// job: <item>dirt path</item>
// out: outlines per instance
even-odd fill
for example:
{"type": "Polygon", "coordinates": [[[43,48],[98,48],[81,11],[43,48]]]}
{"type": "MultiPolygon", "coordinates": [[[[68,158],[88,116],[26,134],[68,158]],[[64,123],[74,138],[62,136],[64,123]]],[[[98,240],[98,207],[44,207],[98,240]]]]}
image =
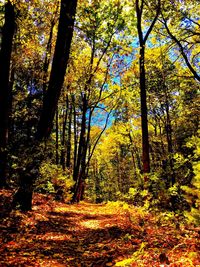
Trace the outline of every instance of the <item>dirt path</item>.
{"type": "MultiPolygon", "coordinates": [[[[98,205],[86,203],[71,205],[56,202],[41,195],[37,195],[34,200],[33,211],[24,214],[17,211],[13,211],[9,214],[5,211],[1,213],[1,230],[0,267],[9,266],[16,266],[73,267],[77,266],[84,267],[90,266],[95,267],[115,266],[117,262],[127,259],[127,264],[122,266],[161,266],[161,261],[159,257],[163,250],[167,253],[174,249],[173,255],[169,255],[173,261],[180,251],[185,252],[189,247],[193,246],[193,257],[197,264],[192,266],[199,266],[197,260],[197,251],[199,247],[196,231],[190,232],[193,238],[190,244],[185,242],[185,237],[182,238],[182,245],[179,246],[181,236],[179,230],[175,230],[174,226],[169,226],[156,227],[154,218],[147,214],[142,217],[136,213],[131,215],[129,211],[119,207],[104,205],[98,205]],[[134,255],[138,260],[134,261],[128,260],[134,255]],[[143,254],[141,260],[137,257],[137,253],[143,254]],[[145,245],[148,252],[144,249],[145,245]]],[[[4,193],[4,197],[10,198],[10,192],[4,193]]],[[[191,265],[171,265],[169,266],[189,266],[191,265]]]]}

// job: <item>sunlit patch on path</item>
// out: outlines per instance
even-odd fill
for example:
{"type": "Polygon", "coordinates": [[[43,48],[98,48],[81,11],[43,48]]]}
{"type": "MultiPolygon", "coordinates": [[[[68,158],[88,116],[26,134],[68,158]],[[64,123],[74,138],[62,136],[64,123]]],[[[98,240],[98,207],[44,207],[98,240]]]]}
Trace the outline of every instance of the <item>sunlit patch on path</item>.
{"type": "Polygon", "coordinates": [[[69,240],[71,239],[71,235],[60,234],[56,234],[52,232],[48,232],[50,233],[47,233],[43,235],[37,235],[37,239],[39,240],[48,241],[60,241],[69,240]]]}
{"type": "Polygon", "coordinates": [[[100,221],[98,220],[88,220],[80,222],[80,225],[83,227],[90,229],[99,229],[103,227],[100,227],[100,221]]]}

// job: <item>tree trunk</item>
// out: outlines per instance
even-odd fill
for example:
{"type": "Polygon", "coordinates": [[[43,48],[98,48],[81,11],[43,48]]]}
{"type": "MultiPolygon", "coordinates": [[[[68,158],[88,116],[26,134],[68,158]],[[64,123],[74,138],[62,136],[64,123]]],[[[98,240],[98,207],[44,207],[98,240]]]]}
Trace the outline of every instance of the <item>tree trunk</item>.
{"type": "Polygon", "coordinates": [[[42,157],[40,153],[39,142],[29,142],[29,148],[30,154],[32,158],[31,159],[26,166],[26,168],[20,171],[20,177],[19,188],[13,197],[12,205],[14,208],[18,207],[23,211],[27,211],[32,209],[32,198],[34,186],[34,183],[36,179],[36,175],[35,170],[39,170],[41,158],[37,157],[40,155],[40,157],[42,157]]]}
{"type": "Polygon", "coordinates": [[[139,67],[140,75],[140,87],[141,109],[141,113],[142,135],[142,152],[143,172],[145,173],[149,173],[150,171],[150,166],[149,145],[148,123],[147,114],[147,105],[146,92],[145,61],[145,45],[152,30],[157,20],[160,13],[161,2],[162,1],[158,0],[157,4],[155,17],[153,19],[150,25],[146,30],[146,31],[145,35],[142,29],[142,13],[143,15],[145,1],[143,0],[135,0],[136,7],[137,21],[137,28],[140,47],[139,67]]]}
{"type": "Polygon", "coordinates": [[[84,183],[86,167],[86,156],[87,152],[86,139],[86,121],[87,105],[87,101],[86,94],[84,93],[82,98],[83,104],[82,109],[82,113],[81,130],[79,142],[78,153],[76,165],[74,170],[74,174],[73,176],[76,183],[74,187],[73,203],[74,202],[79,202],[82,197],[84,188],[84,183]]]}
{"type": "Polygon", "coordinates": [[[66,100],[66,104],[65,111],[63,115],[62,131],[61,146],[61,164],[64,171],[66,168],[66,150],[65,152],[66,148],[66,129],[68,114],[68,105],[69,99],[68,101],[68,96],[67,94],[66,100]]]}
{"type": "Polygon", "coordinates": [[[134,145],[133,140],[130,132],[129,134],[128,134],[131,146],[131,151],[132,159],[133,167],[135,178],[137,178],[137,168],[135,156],[134,151],[134,145]]]}
{"type": "Polygon", "coordinates": [[[67,141],[66,145],[67,153],[66,166],[69,170],[71,166],[71,132],[72,116],[72,104],[70,104],[69,111],[68,129],[67,141]]]}
{"type": "MultiPolygon", "coordinates": [[[[170,170],[167,174],[166,172],[167,183],[168,187],[170,184],[171,183],[172,187],[176,182],[174,168],[173,156],[173,152],[172,133],[172,128],[170,112],[170,93],[168,89],[168,87],[166,83],[166,77],[165,62],[165,58],[161,47],[161,51],[162,69],[162,78],[163,82],[164,98],[165,105],[166,119],[164,119],[166,135],[167,143],[168,160],[168,164],[170,168],[170,170]],[[172,178],[170,182],[169,178],[168,177],[172,178]]],[[[160,133],[161,139],[162,141],[161,125],[160,126],[160,133]]],[[[162,143],[162,144],[164,148],[163,140],[162,143]]],[[[163,152],[164,154],[164,150],[163,148],[163,152]]]]}
{"type": "Polygon", "coordinates": [[[75,96],[73,95],[70,97],[72,98],[73,114],[73,119],[74,135],[74,152],[73,167],[73,178],[75,182],[76,180],[74,179],[76,179],[74,174],[75,174],[76,167],[77,163],[77,153],[78,145],[77,130],[77,118],[76,113],[75,100],[75,96]]]}
{"type": "Polygon", "coordinates": [[[5,5],[5,23],[2,30],[2,41],[0,55],[0,79],[1,83],[0,92],[0,186],[2,187],[6,186],[7,170],[7,150],[8,140],[9,120],[10,102],[11,98],[11,94],[10,90],[11,88],[9,83],[10,69],[10,65],[12,49],[12,45],[15,29],[15,14],[14,7],[9,0],[5,5]]]}
{"type": "Polygon", "coordinates": [[[95,191],[96,201],[95,201],[97,204],[102,202],[101,193],[100,179],[98,167],[98,161],[96,158],[94,161],[93,170],[93,174],[95,181],[95,191]]]}
{"type": "Polygon", "coordinates": [[[142,42],[140,50],[139,66],[140,70],[140,87],[141,107],[141,114],[142,134],[142,152],[143,172],[145,173],[149,173],[150,171],[150,166],[149,147],[149,140],[148,127],[147,108],[146,91],[146,87],[145,60],[145,46],[142,42]]]}
{"type": "Polygon", "coordinates": [[[56,110],[56,163],[58,166],[59,162],[59,120],[58,107],[56,110]]]}
{"type": "Polygon", "coordinates": [[[77,186],[76,186],[72,201],[72,203],[78,203],[82,200],[83,200],[85,185],[85,179],[81,178],[83,177],[83,175],[82,173],[79,180],[78,178],[77,186]]]}
{"type": "Polygon", "coordinates": [[[61,6],[57,37],[56,44],[50,77],[49,86],[44,98],[44,103],[37,130],[37,135],[36,137],[39,141],[49,137],[53,126],[53,121],[58,101],[61,91],[63,84],[70,52],[71,41],[72,39],[75,14],[76,10],[77,0],[61,0],[61,6]]]}
{"type": "Polygon", "coordinates": [[[171,173],[169,174],[171,177],[171,182],[172,186],[174,185],[176,181],[175,178],[174,167],[173,156],[173,152],[172,135],[172,128],[170,115],[169,106],[169,98],[167,90],[167,88],[165,85],[165,92],[166,110],[166,131],[167,141],[168,153],[168,157],[170,168],[171,173]]]}
{"type": "Polygon", "coordinates": [[[14,206],[19,205],[22,210],[30,210],[32,205],[32,199],[33,185],[36,178],[35,172],[32,172],[33,168],[38,170],[41,162],[41,158],[35,154],[42,154],[37,152],[37,150],[42,143],[42,141],[47,139],[51,132],[53,125],[53,121],[55,114],[59,97],[60,95],[63,84],[69,57],[74,25],[75,16],[77,3],[77,0],[61,0],[61,5],[57,37],[56,44],[48,89],[45,95],[44,99],[42,112],[38,123],[37,132],[33,141],[32,152],[30,148],[30,158],[34,153],[36,158],[30,165],[30,169],[28,166],[23,176],[21,177],[21,181],[19,189],[16,193],[13,200],[14,206]],[[27,177],[24,179],[23,177],[27,177]]]}

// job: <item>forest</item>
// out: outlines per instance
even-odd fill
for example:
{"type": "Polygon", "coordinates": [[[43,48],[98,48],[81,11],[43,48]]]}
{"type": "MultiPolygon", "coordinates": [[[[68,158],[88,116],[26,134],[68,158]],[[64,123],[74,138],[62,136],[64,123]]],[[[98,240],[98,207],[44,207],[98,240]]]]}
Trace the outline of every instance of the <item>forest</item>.
{"type": "Polygon", "coordinates": [[[70,267],[141,266],[200,266],[199,254],[200,246],[200,136],[199,123],[200,111],[199,107],[200,73],[200,0],[57,0],[1,0],[0,5],[0,205],[1,230],[0,266],[65,266],[70,267]]]}

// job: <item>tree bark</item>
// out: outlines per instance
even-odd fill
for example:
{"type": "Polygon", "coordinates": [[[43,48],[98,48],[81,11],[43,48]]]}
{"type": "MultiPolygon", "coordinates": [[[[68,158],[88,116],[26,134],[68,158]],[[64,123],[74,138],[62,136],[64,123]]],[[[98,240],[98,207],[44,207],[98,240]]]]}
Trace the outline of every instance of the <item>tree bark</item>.
{"type": "Polygon", "coordinates": [[[0,186],[2,187],[6,186],[7,172],[7,147],[8,143],[9,125],[9,117],[11,94],[9,81],[10,71],[10,66],[12,49],[12,45],[14,36],[15,28],[15,15],[14,6],[9,0],[5,5],[5,23],[2,30],[2,41],[0,55],[0,79],[1,83],[0,90],[0,186]]]}

